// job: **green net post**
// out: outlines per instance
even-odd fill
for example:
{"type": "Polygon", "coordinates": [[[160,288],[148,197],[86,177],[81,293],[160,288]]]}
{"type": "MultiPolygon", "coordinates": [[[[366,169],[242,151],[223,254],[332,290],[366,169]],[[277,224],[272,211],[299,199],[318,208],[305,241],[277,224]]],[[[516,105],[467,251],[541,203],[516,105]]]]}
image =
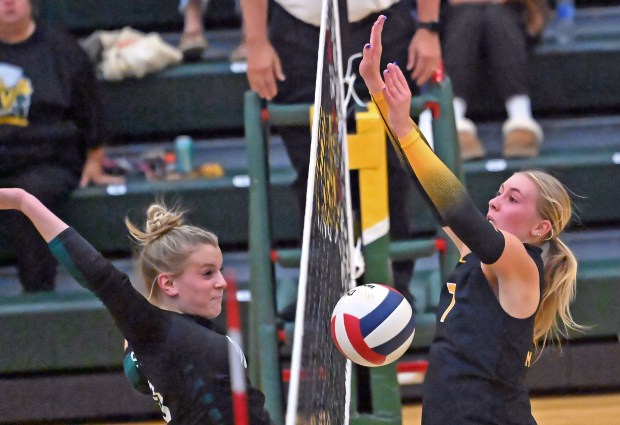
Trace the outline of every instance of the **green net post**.
{"type": "MultiPolygon", "coordinates": [[[[386,136],[380,116],[372,103],[368,112],[358,112],[356,116],[357,126],[357,134],[348,134],[349,168],[358,170],[359,180],[361,220],[361,230],[364,247],[365,268],[364,283],[372,283],[393,284],[390,262],[389,210],[386,136]]],[[[377,368],[364,368],[356,365],[353,376],[358,380],[352,388],[351,424],[357,425],[370,424],[402,424],[399,386],[397,381],[395,363],[377,368]],[[366,377],[369,382],[358,382],[366,377]]]]}
{"type": "MultiPolygon", "coordinates": [[[[273,300],[274,277],[272,265],[269,256],[270,242],[268,206],[268,180],[266,147],[267,142],[261,126],[260,102],[255,93],[247,92],[245,101],[246,139],[248,146],[250,185],[250,216],[251,286],[253,301],[250,307],[252,325],[250,331],[251,352],[250,357],[254,365],[251,376],[259,382],[268,400],[267,406],[277,423],[281,423],[276,415],[283,415],[280,390],[280,370],[277,356],[274,318],[276,309],[273,300]]],[[[402,420],[399,386],[396,377],[396,365],[368,369],[370,383],[356,383],[355,373],[352,381],[351,423],[355,425],[386,424],[400,424],[402,420]],[[370,385],[370,406],[360,406],[360,400],[355,396],[358,385],[370,385]]],[[[447,166],[463,181],[463,174],[460,163],[450,81],[446,79],[432,85],[426,94],[412,98],[412,111],[416,115],[428,107],[433,113],[433,132],[436,153],[447,166]]],[[[365,282],[393,284],[389,256],[430,255],[434,248],[434,241],[423,241],[416,243],[391,244],[388,232],[374,238],[364,248],[366,263],[365,282]]],[[[370,191],[371,195],[359,193],[362,204],[362,219],[370,219],[374,223],[388,217],[387,185],[375,176],[360,182],[360,191],[370,191]],[[378,195],[377,187],[384,184],[383,195],[378,195]]],[[[268,111],[274,125],[305,125],[309,117],[309,104],[291,105],[269,105],[268,111]]],[[[386,168],[385,152],[381,155],[365,142],[364,146],[355,150],[356,135],[349,135],[349,162],[352,169],[368,168],[362,162],[384,158],[386,168]],[[363,152],[365,159],[359,156],[363,152]]],[[[458,257],[454,247],[448,242],[447,249],[440,257],[440,273],[442,283],[458,257]]],[[[375,123],[365,130],[358,118],[358,134],[365,132],[374,132],[371,137],[377,146],[385,147],[385,134],[381,123],[375,123]]],[[[298,263],[299,251],[292,249],[290,253],[280,252],[286,263],[298,263]]],[[[379,173],[387,180],[387,168],[379,173]]]]}
{"type": "Polygon", "coordinates": [[[274,281],[273,268],[270,258],[270,228],[268,194],[269,190],[268,163],[267,159],[268,149],[261,118],[261,102],[256,93],[249,91],[245,93],[244,106],[245,134],[248,157],[248,172],[250,180],[249,195],[249,206],[251,213],[249,217],[249,235],[248,248],[250,253],[250,288],[252,299],[249,307],[250,315],[248,334],[250,344],[249,355],[250,377],[253,383],[262,390],[266,397],[265,405],[276,424],[284,424],[284,412],[281,389],[281,377],[275,320],[274,281]]]}
{"type": "MultiPolygon", "coordinates": [[[[445,165],[453,172],[464,186],[465,181],[460,154],[453,102],[453,93],[450,77],[444,76],[430,85],[428,92],[421,96],[417,96],[412,99],[411,110],[412,115],[418,115],[427,108],[431,110],[433,117],[432,128],[435,152],[445,165]]],[[[448,242],[445,246],[445,250],[440,252],[440,283],[444,283],[459,257],[458,250],[454,244],[448,242]]],[[[444,232],[440,230],[441,235],[444,240],[449,241],[449,237],[444,232]]]]}
{"type": "MultiPolygon", "coordinates": [[[[433,114],[433,124],[434,148],[437,155],[442,161],[457,177],[464,186],[465,181],[459,149],[453,102],[453,94],[451,80],[446,76],[443,80],[431,85],[429,95],[433,97],[436,103],[437,107],[430,107],[433,114]]],[[[455,245],[449,242],[444,252],[440,253],[440,279],[441,283],[446,282],[449,275],[460,255],[455,245]]],[[[448,236],[444,234],[443,239],[450,241],[448,236]]]]}

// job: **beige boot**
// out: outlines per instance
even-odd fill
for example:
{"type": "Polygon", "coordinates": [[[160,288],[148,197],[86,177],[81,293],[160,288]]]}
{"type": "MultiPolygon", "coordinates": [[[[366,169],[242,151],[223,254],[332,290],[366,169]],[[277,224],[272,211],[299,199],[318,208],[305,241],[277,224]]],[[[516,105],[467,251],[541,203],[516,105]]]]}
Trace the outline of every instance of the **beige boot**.
{"type": "Polygon", "coordinates": [[[247,51],[246,47],[245,42],[242,41],[231,53],[229,57],[229,61],[232,62],[241,62],[246,61],[247,57],[247,51]]]}
{"type": "Polygon", "coordinates": [[[477,129],[474,123],[469,119],[465,118],[457,119],[457,128],[460,151],[462,160],[465,161],[482,158],[487,154],[482,144],[477,135],[477,129]]]}
{"type": "Polygon", "coordinates": [[[543,140],[543,132],[541,127],[534,119],[508,119],[503,125],[502,130],[504,137],[504,148],[503,152],[505,158],[529,158],[538,156],[540,146],[543,140]]]}
{"type": "Polygon", "coordinates": [[[197,61],[201,59],[203,54],[208,48],[208,43],[206,38],[202,32],[194,34],[183,34],[180,41],[179,45],[179,49],[182,51],[184,59],[187,61],[197,61]]]}

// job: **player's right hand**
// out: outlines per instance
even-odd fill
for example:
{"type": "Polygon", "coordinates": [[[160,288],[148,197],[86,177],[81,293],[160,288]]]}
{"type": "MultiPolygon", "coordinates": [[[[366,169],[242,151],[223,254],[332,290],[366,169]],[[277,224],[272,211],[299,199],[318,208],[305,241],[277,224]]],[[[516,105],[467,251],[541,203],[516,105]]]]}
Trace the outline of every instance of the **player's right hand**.
{"type": "Polygon", "coordinates": [[[272,45],[267,39],[260,41],[246,41],[247,49],[247,76],[250,87],[253,91],[257,92],[260,97],[270,101],[278,94],[277,81],[285,81],[285,76],[282,70],[280,59],[272,45]]]}
{"type": "Polygon", "coordinates": [[[410,108],[412,95],[402,70],[395,64],[388,64],[387,68],[384,72],[384,79],[385,83],[384,96],[389,108],[388,111],[388,123],[398,138],[404,137],[414,128],[414,124],[410,116],[410,108]]]}

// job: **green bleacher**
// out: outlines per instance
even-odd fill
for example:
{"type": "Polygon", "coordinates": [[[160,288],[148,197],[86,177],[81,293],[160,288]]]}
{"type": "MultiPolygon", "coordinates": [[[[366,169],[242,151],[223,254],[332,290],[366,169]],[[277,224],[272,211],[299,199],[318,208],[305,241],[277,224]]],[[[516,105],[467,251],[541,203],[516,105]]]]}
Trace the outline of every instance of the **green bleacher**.
{"type": "MultiPolygon", "coordinates": [[[[489,158],[464,164],[465,181],[478,207],[486,210],[487,200],[507,176],[524,167],[546,168],[557,175],[575,194],[580,222],[572,226],[567,240],[580,259],[578,294],[574,308],[575,320],[593,326],[573,339],[560,363],[544,359],[531,371],[531,387],[543,391],[563,387],[585,390],[619,385],[598,363],[618,352],[617,337],[620,330],[620,314],[615,304],[620,295],[620,203],[616,201],[620,178],[620,120],[615,116],[620,105],[620,75],[616,70],[620,57],[620,11],[619,7],[580,8],[578,40],[564,47],[545,41],[533,51],[531,80],[534,114],[540,116],[546,137],[539,157],[533,160],[500,160],[502,105],[490,93],[482,92],[481,101],[470,108],[480,125],[480,135],[488,142],[489,158]],[[580,357],[601,368],[589,373],[575,366],[580,357]]],[[[74,192],[61,215],[101,251],[115,258],[128,258],[132,249],[122,221],[126,215],[138,221],[146,205],[160,195],[171,203],[178,201],[190,209],[190,222],[216,230],[224,251],[247,251],[248,215],[247,161],[243,135],[243,93],[248,89],[244,73],[232,68],[225,58],[240,38],[232,9],[234,1],[212,0],[207,20],[210,49],[202,62],[177,66],[139,80],[100,83],[114,145],[109,151],[115,158],[160,142],[166,148],[175,136],[184,132],[197,138],[198,158],[225,164],[223,178],[153,182],[131,177],[124,195],[110,195],[104,187],[91,187],[74,192]]],[[[101,305],[91,294],[81,291],[26,296],[2,294],[5,281],[0,273],[0,391],[4,394],[0,409],[0,424],[47,420],[78,421],[87,418],[159,417],[150,398],[135,394],[125,383],[121,369],[122,337],[101,305]]],[[[117,29],[127,24],[145,31],[164,31],[165,38],[173,41],[182,27],[176,0],[147,1],[39,0],[40,15],[67,28],[82,37],[97,29],[117,29]]],[[[297,246],[297,214],[281,207],[295,204],[289,185],[295,177],[276,136],[271,151],[271,209],[274,246],[297,246]]],[[[412,286],[420,314],[413,352],[422,353],[430,342],[438,293],[437,272],[428,261],[420,261],[412,286]]],[[[432,218],[418,195],[416,233],[425,236],[436,228],[432,218]]],[[[277,282],[281,299],[294,297],[294,279],[289,275],[277,282]]],[[[8,266],[13,260],[0,239],[0,261],[8,266]]],[[[248,288],[247,278],[240,278],[240,288],[248,288]]]]}

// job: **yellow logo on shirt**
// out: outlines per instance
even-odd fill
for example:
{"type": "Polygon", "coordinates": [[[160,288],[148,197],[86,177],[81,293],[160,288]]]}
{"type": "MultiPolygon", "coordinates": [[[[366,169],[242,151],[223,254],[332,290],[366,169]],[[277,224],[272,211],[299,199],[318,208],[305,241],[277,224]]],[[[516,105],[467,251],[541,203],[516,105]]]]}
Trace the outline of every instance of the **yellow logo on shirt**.
{"type": "Polygon", "coordinates": [[[5,63],[0,63],[0,125],[28,126],[28,113],[31,103],[31,99],[33,91],[30,79],[25,76],[21,68],[5,63]]]}

